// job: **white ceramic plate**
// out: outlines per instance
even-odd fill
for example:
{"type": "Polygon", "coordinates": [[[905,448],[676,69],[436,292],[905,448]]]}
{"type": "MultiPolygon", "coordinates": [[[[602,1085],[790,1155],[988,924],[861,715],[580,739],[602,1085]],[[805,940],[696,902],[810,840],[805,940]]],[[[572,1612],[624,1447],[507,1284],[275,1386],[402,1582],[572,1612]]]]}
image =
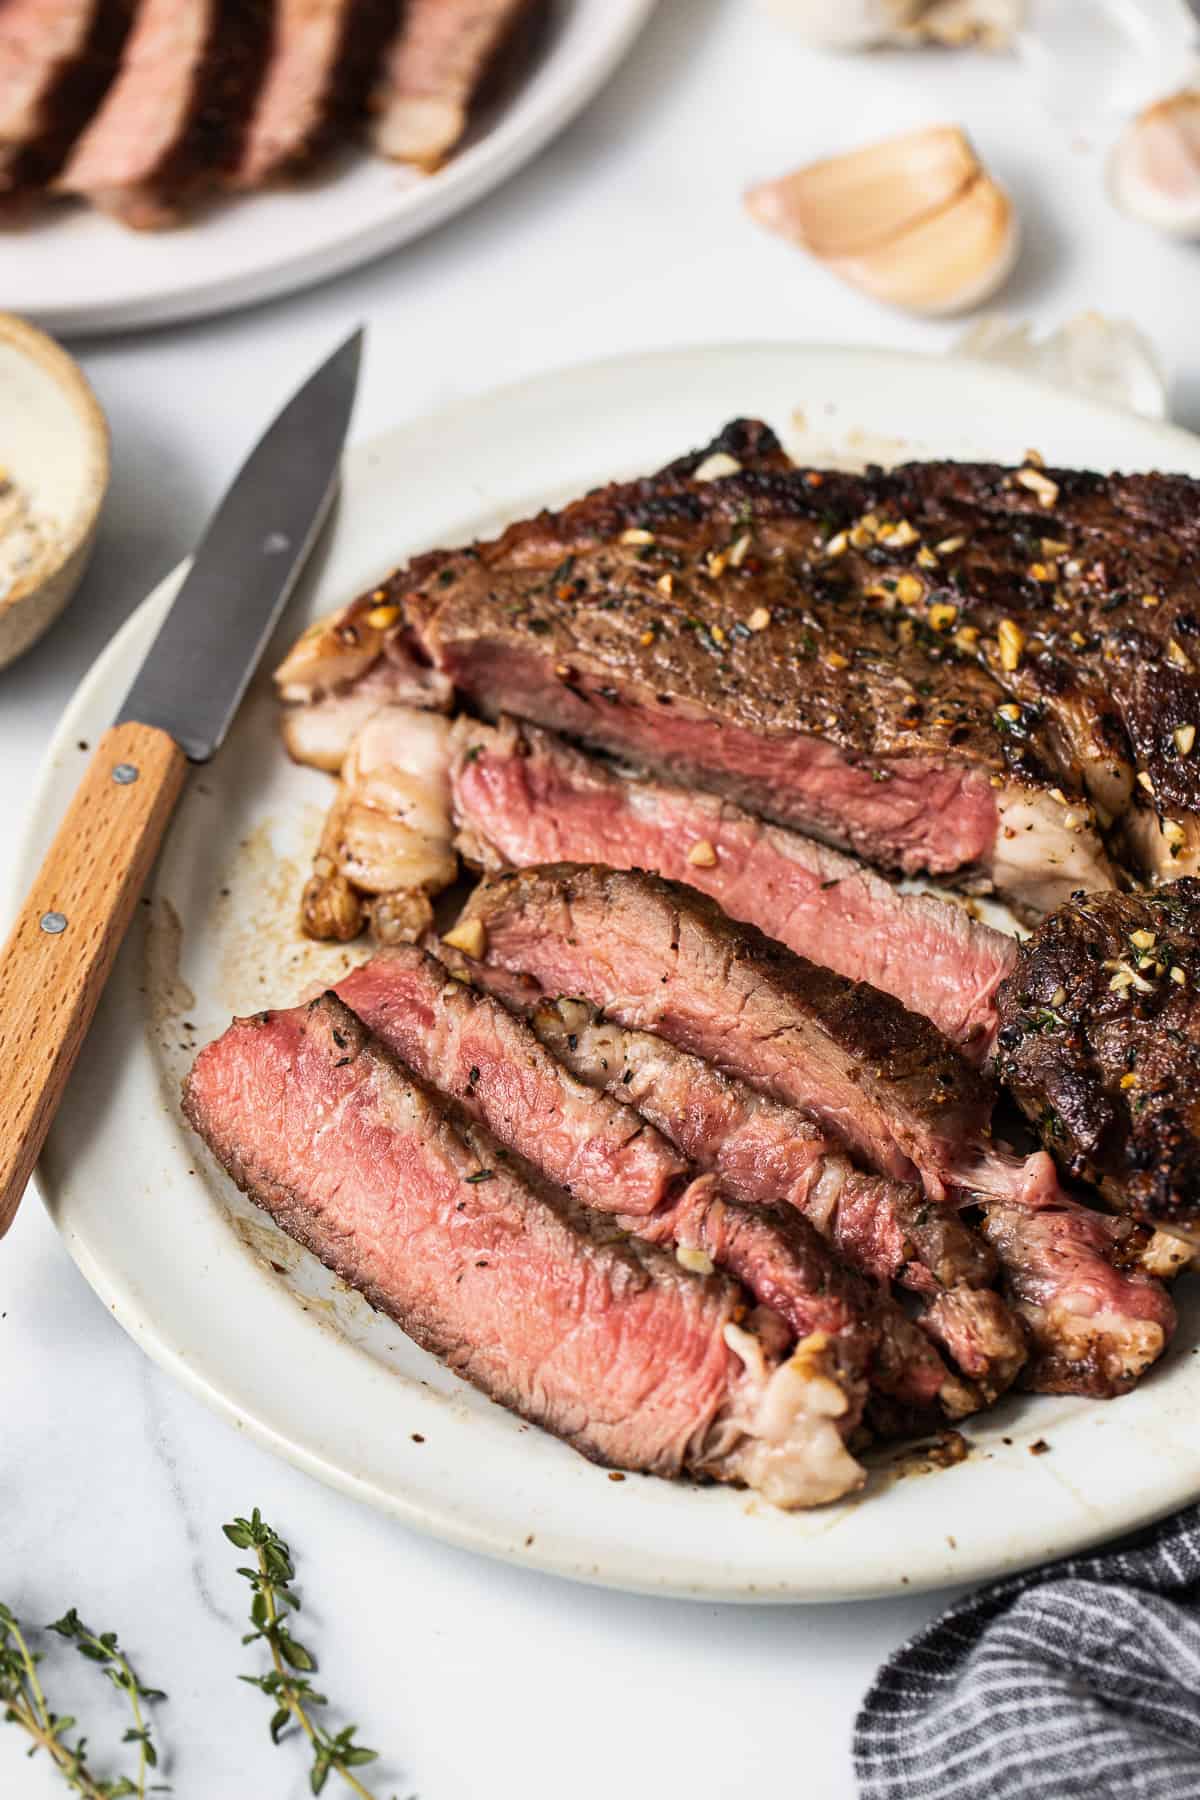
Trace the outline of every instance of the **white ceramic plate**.
{"type": "Polygon", "coordinates": [[[5,256],[4,305],[61,334],[130,329],[222,311],[294,290],[364,263],[431,229],[484,195],[536,154],[580,110],[610,76],[652,10],[656,0],[557,0],[548,40],[535,65],[499,108],[478,119],[461,151],[436,175],[424,177],[365,154],[351,154],[326,179],[219,204],[177,231],[138,234],[83,208],[54,208],[13,238],[5,256]]]}
{"type": "MultiPolygon", "coordinates": [[[[786,1516],[739,1493],[635,1478],[620,1483],[457,1383],[240,1200],[181,1122],[176,1096],[194,1048],[222,1030],[232,1014],[293,1001],[316,977],[333,978],[363,951],[302,943],[294,926],[298,887],[332,788],[327,778],[284,759],[266,675],[257,681],[218,760],[194,774],[50,1140],[40,1176],[47,1206],[86,1277],[143,1347],[202,1397],[294,1462],[420,1530],[540,1568],[625,1588],[728,1600],[845,1599],[987,1576],[1075,1548],[1160,1514],[1200,1491],[1200,1385],[1196,1309],[1185,1306],[1180,1336],[1163,1366],[1130,1397],[1107,1404],[1022,1397],[968,1424],[969,1460],[922,1476],[875,1475],[864,1497],[814,1513],[786,1516]]],[[[635,357],[558,374],[484,397],[359,449],[349,457],[339,512],[275,646],[279,652],[308,618],[341,602],[412,551],[458,540],[615,475],[650,470],[742,413],[768,417],[801,455],[883,456],[906,452],[1018,458],[1031,443],[1063,463],[1200,471],[1200,440],[983,365],[861,351],[763,346],[635,357]]],[[[111,717],[175,589],[173,577],[132,618],[81,686],[54,740],[22,861],[28,873],[82,771],[83,753],[111,717]]]]}

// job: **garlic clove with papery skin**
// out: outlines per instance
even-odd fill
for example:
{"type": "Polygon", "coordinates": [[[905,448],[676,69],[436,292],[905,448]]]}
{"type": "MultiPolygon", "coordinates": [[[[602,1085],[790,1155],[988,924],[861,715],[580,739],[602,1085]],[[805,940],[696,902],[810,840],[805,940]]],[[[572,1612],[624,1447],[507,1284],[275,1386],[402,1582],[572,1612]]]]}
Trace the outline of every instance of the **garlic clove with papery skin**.
{"type": "Polygon", "coordinates": [[[1180,91],[1143,110],[1126,128],[1111,154],[1108,167],[1109,194],[1120,210],[1163,231],[1185,238],[1200,238],[1200,87],[1180,91]]]}
{"type": "Polygon", "coordinates": [[[1019,250],[1019,230],[1011,200],[983,167],[964,132],[955,126],[925,128],[848,154],[819,162],[749,192],[747,207],[759,222],[808,250],[840,277],[889,304],[932,316],[961,311],[988,298],[1010,273],[1019,250]]]}

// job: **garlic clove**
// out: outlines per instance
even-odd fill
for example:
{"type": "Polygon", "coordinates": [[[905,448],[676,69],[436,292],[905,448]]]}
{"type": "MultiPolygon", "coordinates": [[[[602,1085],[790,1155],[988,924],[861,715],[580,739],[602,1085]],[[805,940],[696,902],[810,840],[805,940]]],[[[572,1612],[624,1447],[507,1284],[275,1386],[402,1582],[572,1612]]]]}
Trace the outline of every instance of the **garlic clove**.
{"type": "Polygon", "coordinates": [[[983,169],[966,135],[956,127],[934,127],[804,168],[774,183],[763,184],[746,197],[748,208],[758,221],[809,250],[841,278],[889,304],[932,316],[964,310],[991,296],[1011,272],[1019,250],[1018,221],[1008,194],[983,169]]]}
{"type": "Polygon", "coordinates": [[[851,255],[907,228],[948,203],[978,175],[981,166],[968,139],[958,127],[939,126],[904,134],[847,154],[813,163],[773,182],[761,184],[746,194],[746,205],[757,221],[823,258],[851,255]]]}
{"type": "Polygon", "coordinates": [[[1010,274],[1019,252],[1019,234],[1015,212],[1007,195],[990,177],[981,176],[948,206],[855,258],[831,259],[829,265],[835,273],[888,304],[927,315],[945,315],[967,310],[991,296],[1010,274]]]}
{"type": "Polygon", "coordinates": [[[1130,122],[1114,148],[1108,164],[1109,195],[1121,211],[1168,233],[1186,238],[1200,238],[1200,88],[1179,91],[1145,109],[1130,122]]]}

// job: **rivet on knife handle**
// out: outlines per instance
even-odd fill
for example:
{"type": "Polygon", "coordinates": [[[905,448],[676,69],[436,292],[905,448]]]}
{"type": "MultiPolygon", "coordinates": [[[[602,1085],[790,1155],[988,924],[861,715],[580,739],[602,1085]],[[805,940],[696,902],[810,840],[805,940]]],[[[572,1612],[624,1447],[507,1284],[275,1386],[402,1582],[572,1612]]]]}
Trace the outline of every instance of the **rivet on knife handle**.
{"type": "Polygon", "coordinates": [[[187,764],[183,753],[166,732],[133,722],[111,728],[102,738],[0,956],[0,1235],[9,1226],[25,1189],[182,786],[187,764]]]}

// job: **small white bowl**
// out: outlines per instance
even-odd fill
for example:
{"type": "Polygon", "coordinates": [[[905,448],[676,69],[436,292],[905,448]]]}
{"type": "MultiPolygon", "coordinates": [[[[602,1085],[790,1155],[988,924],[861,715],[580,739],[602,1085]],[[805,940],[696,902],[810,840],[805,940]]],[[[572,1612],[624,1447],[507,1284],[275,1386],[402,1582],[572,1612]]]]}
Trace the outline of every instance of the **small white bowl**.
{"type": "Polygon", "coordinates": [[[0,589],[0,669],[15,660],[47,630],[70,600],[85,571],[108,483],[110,465],[108,424],[92,390],[75,361],[51,338],[16,315],[0,313],[0,467],[19,493],[27,499],[31,516],[43,527],[49,542],[28,572],[0,589]]]}

